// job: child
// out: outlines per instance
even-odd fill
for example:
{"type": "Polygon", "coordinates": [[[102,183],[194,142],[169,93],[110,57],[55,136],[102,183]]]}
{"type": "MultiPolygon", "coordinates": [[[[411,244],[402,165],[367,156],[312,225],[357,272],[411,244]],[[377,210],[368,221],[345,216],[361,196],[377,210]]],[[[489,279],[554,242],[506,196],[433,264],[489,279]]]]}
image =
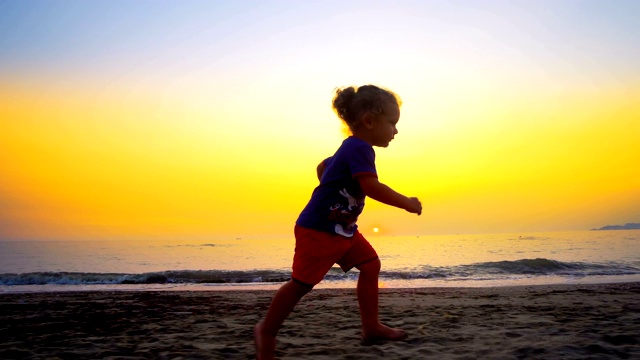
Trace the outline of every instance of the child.
{"type": "Polygon", "coordinates": [[[378,279],[381,263],[375,250],[357,229],[356,221],[364,207],[365,196],[395,207],[420,215],[422,208],[420,201],[414,197],[410,198],[400,194],[378,181],[373,146],[386,147],[398,132],[396,126],[399,120],[399,99],[393,92],[371,85],[352,87],[337,90],[333,102],[334,110],[350,129],[352,136],[346,138],[335,154],[318,165],[317,170],[320,183],[313,192],[311,199],[298,218],[294,231],[296,240],[292,279],[281,287],[275,295],[265,318],[254,327],[254,337],[258,359],[273,359],[275,350],[276,336],[281,326],[300,299],[322,280],[331,267],[336,263],[346,272],[355,267],[360,270],[357,286],[357,294],[362,325],[362,336],[364,340],[404,340],[407,336],[404,331],[386,326],[380,323],[378,315],[378,279]]]}

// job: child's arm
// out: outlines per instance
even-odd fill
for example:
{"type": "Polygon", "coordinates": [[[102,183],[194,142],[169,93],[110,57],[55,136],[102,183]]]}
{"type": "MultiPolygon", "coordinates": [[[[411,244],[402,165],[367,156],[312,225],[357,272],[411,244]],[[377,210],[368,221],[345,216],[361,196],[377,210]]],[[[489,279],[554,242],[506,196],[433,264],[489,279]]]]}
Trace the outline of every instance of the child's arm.
{"type": "Polygon", "coordinates": [[[326,167],[325,162],[326,161],[322,161],[317,167],[317,174],[318,180],[321,180],[322,175],[326,167]]]}
{"type": "Polygon", "coordinates": [[[363,176],[358,178],[359,183],[365,195],[373,199],[389,205],[404,209],[409,212],[420,215],[422,210],[422,206],[419,200],[414,197],[407,197],[395,191],[388,186],[379,182],[376,176],[363,176]]]}
{"type": "Polygon", "coordinates": [[[327,162],[332,158],[330,157],[329,157],[325,159],[317,166],[317,176],[319,181],[320,181],[326,167],[327,162]]]}

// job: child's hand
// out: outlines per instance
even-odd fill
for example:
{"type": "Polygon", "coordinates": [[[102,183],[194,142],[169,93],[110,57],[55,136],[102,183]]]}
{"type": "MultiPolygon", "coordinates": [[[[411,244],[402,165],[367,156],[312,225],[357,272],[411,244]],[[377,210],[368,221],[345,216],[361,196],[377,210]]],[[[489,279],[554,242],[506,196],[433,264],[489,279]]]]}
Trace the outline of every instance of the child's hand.
{"type": "Polygon", "coordinates": [[[421,215],[422,210],[422,206],[420,201],[415,197],[411,197],[407,199],[409,200],[408,205],[406,208],[407,211],[419,215],[421,215]]]}

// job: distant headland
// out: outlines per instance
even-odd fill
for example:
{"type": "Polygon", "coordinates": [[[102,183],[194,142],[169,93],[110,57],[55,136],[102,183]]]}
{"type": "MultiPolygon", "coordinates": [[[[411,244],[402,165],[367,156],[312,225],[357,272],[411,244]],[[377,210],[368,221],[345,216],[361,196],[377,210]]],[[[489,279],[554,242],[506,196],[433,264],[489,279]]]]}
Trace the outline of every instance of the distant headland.
{"type": "Polygon", "coordinates": [[[591,229],[595,231],[602,230],[640,230],[640,223],[628,223],[624,225],[609,225],[596,229],[591,229]]]}

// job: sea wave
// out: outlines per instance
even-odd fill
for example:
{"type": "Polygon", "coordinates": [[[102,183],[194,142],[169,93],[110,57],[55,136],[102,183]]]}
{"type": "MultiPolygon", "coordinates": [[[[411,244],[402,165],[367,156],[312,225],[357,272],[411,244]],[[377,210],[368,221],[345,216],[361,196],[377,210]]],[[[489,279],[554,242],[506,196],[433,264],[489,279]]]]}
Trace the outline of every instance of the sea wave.
{"type": "MultiPolygon", "coordinates": [[[[416,269],[401,269],[385,270],[380,273],[380,278],[395,280],[429,279],[444,280],[493,280],[524,276],[530,277],[550,275],[572,277],[633,275],[640,275],[640,267],[637,263],[627,264],[612,262],[605,263],[565,262],[541,258],[510,261],[486,262],[446,267],[423,266],[416,269]]],[[[284,282],[290,278],[290,270],[260,270],[238,271],[212,270],[170,270],[137,274],[115,273],[56,272],[10,273],[0,274],[0,285],[44,285],[49,284],[60,285],[171,284],[227,284],[284,282]]],[[[325,280],[333,281],[350,280],[357,278],[357,272],[344,273],[336,266],[327,273],[325,280]]]]}
{"type": "Polygon", "coordinates": [[[60,272],[41,272],[14,274],[0,274],[0,285],[42,285],[49,284],[62,285],[135,284],[192,283],[196,284],[213,283],[249,283],[272,282],[282,282],[290,279],[290,274],[283,271],[255,270],[250,271],[194,270],[178,270],[176,271],[166,271],[137,274],[109,273],[60,272]]]}
{"type": "Polygon", "coordinates": [[[543,276],[547,275],[564,276],[600,276],[633,275],[640,274],[640,267],[635,265],[616,262],[597,263],[581,262],[565,262],[541,258],[534,259],[523,259],[511,261],[484,262],[467,265],[462,265],[450,267],[437,268],[426,266],[416,273],[419,276],[426,273],[432,278],[436,277],[451,278],[449,277],[464,278],[482,276],[497,277],[515,275],[543,276]]]}

